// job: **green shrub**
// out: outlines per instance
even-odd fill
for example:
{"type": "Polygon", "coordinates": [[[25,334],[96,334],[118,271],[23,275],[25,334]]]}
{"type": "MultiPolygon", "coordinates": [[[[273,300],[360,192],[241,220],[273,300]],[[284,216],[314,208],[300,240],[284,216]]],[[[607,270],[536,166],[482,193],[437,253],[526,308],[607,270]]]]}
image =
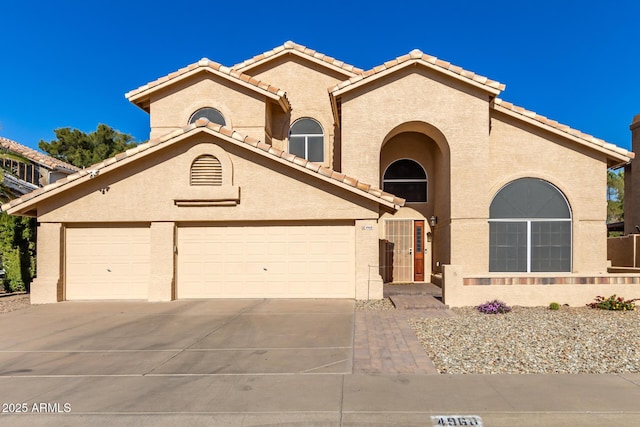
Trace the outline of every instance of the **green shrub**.
{"type": "Polygon", "coordinates": [[[608,298],[601,296],[597,296],[594,302],[586,304],[591,308],[604,310],[625,311],[631,311],[635,310],[635,303],[638,299],[625,300],[623,297],[618,297],[614,294],[608,298]]]}
{"type": "Polygon", "coordinates": [[[30,218],[10,216],[4,212],[0,212],[0,259],[2,267],[5,271],[5,276],[2,284],[6,292],[28,291],[31,280],[35,273],[36,226],[35,219],[30,218]]]}
{"type": "Polygon", "coordinates": [[[560,309],[560,304],[556,302],[551,302],[549,306],[549,309],[555,311],[560,309]]]}

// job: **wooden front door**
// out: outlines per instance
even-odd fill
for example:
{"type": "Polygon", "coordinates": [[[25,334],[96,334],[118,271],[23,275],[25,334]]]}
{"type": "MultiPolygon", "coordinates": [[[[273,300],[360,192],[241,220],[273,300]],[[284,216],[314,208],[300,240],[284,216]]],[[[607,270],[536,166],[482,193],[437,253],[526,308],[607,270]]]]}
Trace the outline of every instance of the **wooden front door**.
{"type": "Polygon", "coordinates": [[[419,282],[424,282],[424,262],[425,242],[424,221],[420,220],[418,221],[414,221],[414,255],[413,259],[414,265],[414,281],[419,282]]]}

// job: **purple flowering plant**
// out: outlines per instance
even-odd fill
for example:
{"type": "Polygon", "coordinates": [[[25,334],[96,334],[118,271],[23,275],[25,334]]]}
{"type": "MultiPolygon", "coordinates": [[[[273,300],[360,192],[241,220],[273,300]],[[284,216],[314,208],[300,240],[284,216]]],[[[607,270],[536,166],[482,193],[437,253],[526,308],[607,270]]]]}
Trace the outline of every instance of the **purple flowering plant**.
{"type": "Polygon", "coordinates": [[[496,300],[486,302],[476,307],[479,312],[486,314],[502,314],[507,313],[511,311],[511,307],[510,307],[503,302],[496,299],[496,300]]]}

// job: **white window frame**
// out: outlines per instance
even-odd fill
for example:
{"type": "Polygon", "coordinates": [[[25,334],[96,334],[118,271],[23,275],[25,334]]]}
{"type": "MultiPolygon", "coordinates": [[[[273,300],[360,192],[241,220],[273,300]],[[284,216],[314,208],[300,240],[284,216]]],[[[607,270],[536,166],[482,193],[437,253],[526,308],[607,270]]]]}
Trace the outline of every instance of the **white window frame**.
{"type": "MultiPolygon", "coordinates": [[[[526,273],[532,273],[531,268],[531,263],[532,247],[531,242],[532,238],[531,233],[531,226],[532,222],[572,222],[572,217],[567,218],[560,218],[556,219],[552,218],[525,218],[503,219],[504,218],[496,219],[490,219],[489,222],[494,223],[502,222],[509,223],[527,223],[527,269],[526,273]]],[[[571,272],[573,268],[573,227],[570,227],[570,238],[571,248],[569,262],[569,272],[571,272]]],[[[525,273],[523,272],[493,272],[496,273],[525,273]]],[[[543,274],[546,272],[532,272],[536,274],[543,274]]],[[[558,272],[548,272],[551,273],[560,273],[558,272]]]]}
{"type": "Polygon", "coordinates": [[[318,124],[322,132],[321,134],[310,134],[306,133],[292,134],[290,130],[289,135],[289,139],[288,143],[289,147],[288,151],[291,152],[290,143],[291,137],[304,137],[304,159],[311,161],[309,158],[309,137],[322,137],[322,160],[314,160],[313,162],[319,163],[323,163],[325,160],[325,138],[324,129],[320,122],[310,117],[303,117],[296,120],[291,126],[292,128],[298,123],[304,120],[309,120],[313,121],[318,124]]]}

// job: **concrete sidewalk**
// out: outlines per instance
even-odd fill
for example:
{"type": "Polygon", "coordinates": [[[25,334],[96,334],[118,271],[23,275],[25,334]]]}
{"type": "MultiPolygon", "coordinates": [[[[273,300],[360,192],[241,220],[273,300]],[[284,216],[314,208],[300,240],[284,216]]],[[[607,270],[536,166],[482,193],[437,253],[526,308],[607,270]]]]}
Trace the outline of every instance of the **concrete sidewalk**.
{"type": "Polygon", "coordinates": [[[185,375],[26,377],[0,378],[3,398],[15,402],[29,402],[29,414],[0,415],[0,424],[13,426],[68,425],[340,425],[346,426],[389,425],[432,426],[432,416],[476,416],[487,426],[568,426],[639,425],[640,375],[383,375],[305,374],[299,375],[185,375]],[[57,403],[63,412],[65,402],[70,405],[68,414],[40,414],[32,412],[32,404],[41,402],[57,403]]]}
{"type": "Polygon", "coordinates": [[[78,425],[279,425],[358,426],[381,425],[433,426],[442,417],[441,425],[473,425],[473,421],[485,426],[544,426],[640,425],[640,374],[610,375],[441,375],[432,373],[406,330],[401,331],[403,314],[355,314],[353,301],[295,300],[244,300],[240,301],[180,301],[169,303],[67,303],[34,307],[0,316],[0,412],[0,425],[21,426],[78,425]],[[369,367],[377,363],[379,369],[366,373],[358,352],[369,339],[375,342],[369,354],[369,367]],[[395,347],[383,352],[387,338],[395,341],[395,347]],[[396,373],[411,366],[422,373],[396,373]],[[363,340],[362,333],[375,328],[376,334],[363,340]]]}

